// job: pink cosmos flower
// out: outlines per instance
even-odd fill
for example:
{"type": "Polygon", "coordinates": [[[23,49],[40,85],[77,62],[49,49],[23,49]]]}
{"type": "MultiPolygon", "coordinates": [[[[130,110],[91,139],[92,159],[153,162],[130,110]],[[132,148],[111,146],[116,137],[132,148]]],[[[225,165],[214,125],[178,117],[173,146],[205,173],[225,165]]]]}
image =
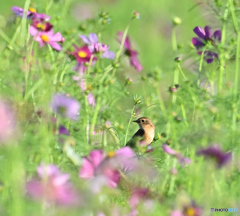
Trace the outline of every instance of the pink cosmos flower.
{"type": "Polygon", "coordinates": [[[69,174],[61,173],[59,169],[54,165],[53,164],[47,165],[45,165],[41,164],[37,169],[38,175],[40,179],[34,179],[28,182],[27,182],[26,186],[27,194],[34,199],[39,200],[43,200],[49,203],[52,203],[62,205],[69,205],[76,204],[78,201],[78,196],[75,192],[74,188],[72,186],[68,181],[70,177],[69,174]]]}
{"type": "Polygon", "coordinates": [[[113,59],[115,58],[115,54],[111,51],[109,50],[109,46],[105,45],[107,44],[99,43],[97,35],[93,33],[92,33],[88,35],[90,36],[88,37],[84,35],[79,35],[79,36],[85,43],[89,45],[88,47],[91,52],[94,53],[98,53],[102,52],[103,53],[102,56],[104,58],[113,59]]]}
{"type": "Polygon", "coordinates": [[[134,152],[128,147],[125,147],[121,149],[114,152],[110,152],[106,155],[102,150],[94,150],[90,152],[89,157],[87,157],[83,158],[83,164],[81,169],[80,170],[79,175],[81,178],[88,179],[92,179],[98,177],[103,177],[108,186],[113,188],[117,186],[120,180],[120,174],[118,170],[119,170],[121,166],[123,166],[127,164],[128,159],[134,156],[134,152]]]}
{"type": "Polygon", "coordinates": [[[52,47],[58,51],[59,51],[63,48],[57,43],[59,42],[63,42],[65,40],[62,36],[60,32],[57,32],[55,35],[54,32],[51,30],[46,32],[43,31],[39,32],[34,26],[30,26],[30,30],[29,28],[30,33],[34,38],[35,41],[39,42],[40,47],[42,47],[46,44],[48,44],[52,47]]]}
{"type": "MultiPolygon", "coordinates": [[[[28,10],[27,12],[26,10],[27,15],[25,16],[28,18],[36,18],[43,19],[47,21],[52,17],[45,14],[41,14],[37,13],[36,9],[35,8],[31,8],[31,6],[28,10]]],[[[16,6],[14,6],[10,9],[18,16],[23,17],[24,13],[24,9],[16,6]]]]}
{"type": "MultiPolygon", "coordinates": [[[[138,54],[137,51],[136,51],[131,48],[131,44],[128,36],[127,36],[124,42],[125,54],[129,57],[130,63],[138,72],[141,72],[143,68],[138,58],[138,54]]],[[[118,32],[117,34],[119,43],[121,43],[123,39],[123,34],[122,32],[118,32]]]]}
{"type": "Polygon", "coordinates": [[[162,146],[164,151],[165,152],[176,157],[177,157],[178,161],[181,166],[183,166],[187,164],[190,164],[191,162],[192,161],[188,158],[186,158],[183,156],[178,152],[169,147],[170,146],[166,144],[162,144],[164,145],[162,146]]]}
{"type": "Polygon", "coordinates": [[[16,125],[15,116],[13,111],[10,105],[5,102],[4,100],[0,99],[0,144],[10,140],[12,138],[16,136],[16,125]]]}

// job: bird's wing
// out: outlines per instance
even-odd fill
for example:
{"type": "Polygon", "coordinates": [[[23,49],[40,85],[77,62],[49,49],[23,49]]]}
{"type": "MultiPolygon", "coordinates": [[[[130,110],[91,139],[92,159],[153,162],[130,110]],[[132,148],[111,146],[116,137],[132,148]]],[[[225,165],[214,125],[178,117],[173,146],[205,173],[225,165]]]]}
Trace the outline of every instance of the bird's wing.
{"type": "Polygon", "coordinates": [[[126,146],[128,146],[132,148],[135,148],[136,147],[136,143],[143,138],[144,134],[144,130],[143,129],[139,129],[127,143],[126,146]]]}

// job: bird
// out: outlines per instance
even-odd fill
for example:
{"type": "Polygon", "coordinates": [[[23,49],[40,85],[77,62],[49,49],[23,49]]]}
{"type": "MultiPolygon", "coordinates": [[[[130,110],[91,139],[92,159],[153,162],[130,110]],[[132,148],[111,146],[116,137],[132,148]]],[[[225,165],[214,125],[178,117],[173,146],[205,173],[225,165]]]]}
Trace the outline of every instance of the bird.
{"type": "Polygon", "coordinates": [[[142,117],[132,122],[138,123],[139,127],[139,129],[127,143],[126,146],[133,148],[139,147],[137,144],[139,141],[142,146],[146,147],[150,145],[154,138],[155,132],[155,127],[151,120],[149,118],[145,117],[142,117]]]}

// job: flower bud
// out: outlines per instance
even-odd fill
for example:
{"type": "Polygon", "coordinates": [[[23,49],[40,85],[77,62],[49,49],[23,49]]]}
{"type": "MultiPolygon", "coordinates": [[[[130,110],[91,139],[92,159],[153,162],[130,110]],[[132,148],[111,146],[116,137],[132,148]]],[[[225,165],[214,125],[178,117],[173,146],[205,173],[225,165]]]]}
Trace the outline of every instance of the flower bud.
{"type": "Polygon", "coordinates": [[[134,12],[133,15],[133,19],[140,19],[140,13],[136,12],[134,12]]]}
{"type": "Polygon", "coordinates": [[[182,20],[178,17],[174,17],[172,21],[174,26],[180,25],[182,22],[182,20]]]}

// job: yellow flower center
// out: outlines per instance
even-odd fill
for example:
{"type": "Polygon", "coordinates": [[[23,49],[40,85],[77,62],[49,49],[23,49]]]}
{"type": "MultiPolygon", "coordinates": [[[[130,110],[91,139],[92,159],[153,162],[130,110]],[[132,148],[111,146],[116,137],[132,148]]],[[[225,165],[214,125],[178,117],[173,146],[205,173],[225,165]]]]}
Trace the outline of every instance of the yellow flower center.
{"type": "Polygon", "coordinates": [[[109,153],[108,151],[108,157],[114,157],[115,156],[115,152],[114,151],[110,151],[109,153]]]}
{"type": "Polygon", "coordinates": [[[191,207],[188,207],[186,210],[185,214],[188,216],[194,216],[195,214],[195,209],[191,207]]]}
{"type": "Polygon", "coordinates": [[[42,36],[41,34],[41,37],[44,42],[48,42],[49,41],[49,37],[48,36],[43,34],[42,36]]]}
{"type": "Polygon", "coordinates": [[[41,23],[38,23],[37,26],[38,29],[45,30],[46,27],[45,24],[41,23]]]}
{"type": "Polygon", "coordinates": [[[79,57],[81,58],[85,58],[87,55],[87,53],[83,51],[79,51],[78,54],[79,57]]]}
{"type": "Polygon", "coordinates": [[[31,8],[31,6],[28,10],[33,13],[36,13],[36,9],[35,8],[31,8]]]}

